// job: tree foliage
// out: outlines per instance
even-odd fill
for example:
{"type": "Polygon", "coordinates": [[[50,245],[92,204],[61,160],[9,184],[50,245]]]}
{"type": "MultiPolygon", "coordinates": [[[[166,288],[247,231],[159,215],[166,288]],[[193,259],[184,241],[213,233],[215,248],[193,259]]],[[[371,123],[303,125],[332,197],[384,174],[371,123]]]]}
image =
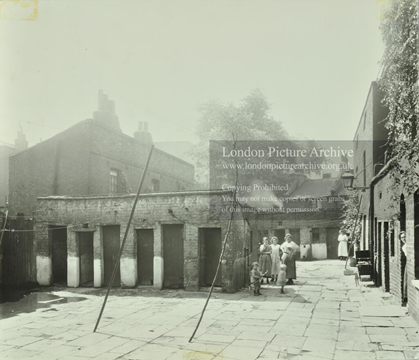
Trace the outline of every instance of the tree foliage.
{"type": "Polygon", "coordinates": [[[390,157],[394,158],[391,175],[394,179],[395,188],[402,183],[407,193],[412,193],[418,187],[419,142],[417,129],[418,125],[417,113],[418,109],[418,10],[416,0],[393,0],[385,12],[382,20],[381,29],[385,48],[382,61],[383,71],[379,84],[384,93],[384,103],[388,108],[389,112],[385,121],[388,132],[388,145],[390,157]]]}
{"type": "Polygon", "coordinates": [[[359,242],[361,233],[362,224],[360,220],[360,211],[359,213],[360,199],[358,191],[354,191],[350,194],[348,199],[344,201],[344,205],[343,209],[345,216],[341,229],[345,231],[350,233],[351,237],[351,241],[359,242]]]}
{"type": "MultiPolygon", "coordinates": [[[[214,179],[213,174],[209,175],[209,171],[219,168],[221,158],[212,155],[222,153],[221,148],[233,149],[234,143],[233,138],[238,141],[234,144],[239,148],[244,149],[249,146],[253,149],[266,148],[267,144],[296,149],[314,144],[314,142],[305,142],[299,143],[290,140],[290,136],[279,121],[273,118],[271,114],[271,107],[264,94],[259,89],[254,89],[237,105],[231,103],[225,104],[217,100],[210,101],[202,105],[199,110],[201,115],[198,122],[197,132],[199,136],[199,142],[193,151],[196,162],[196,179],[202,185],[208,186],[211,175],[211,183],[214,179]]],[[[257,178],[263,182],[270,181],[265,176],[275,177],[276,182],[281,181],[280,178],[287,175],[282,173],[268,172],[249,170],[246,174],[246,170],[240,170],[241,183],[250,183],[251,179],[257,178]]],[[[220,172],[216,173],[218,178],[224,177],[224,181],[231,182],[235,172],[220,172]]],[[[260,158],[256,160],[263,163],[284,161],[279,158],[260,158]]],[[[248,162],[256,159],[241,157],[238,161],[248,162]]],[[[307,162],[307,159],[293,158],[292,162],[307,162]]]]}
{"type": "Polygon", "coordinates": [[[132,189],[129,183],[126,175],[125,172],[121,171],[119,175],[119,181],[117,185],[118,188],[117,191],[118,194],[130,194],[132,193],[132,189]]]}

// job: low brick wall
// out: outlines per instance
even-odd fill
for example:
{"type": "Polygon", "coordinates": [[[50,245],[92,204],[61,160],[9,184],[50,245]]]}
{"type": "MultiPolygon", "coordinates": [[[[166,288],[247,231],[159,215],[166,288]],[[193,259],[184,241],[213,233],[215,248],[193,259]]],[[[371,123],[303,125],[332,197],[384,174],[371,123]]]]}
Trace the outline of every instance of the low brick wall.
{"type": "MultiPolygon", "coordinates": [[[[162,272],[165,257],[170,255],[163,253],[163,239],[162,230],[165,225],[176,224],[183,225],[183,253],[184,285],[187,290],[197,290],[200,286],[199,228],[221,228],[221,242],[227,231],[229,217],[221,210],[232,205],[221,197],[232,193],[223,191],[193,191],[150,194],[141,195],[139,199],[123,251],[120,264],[122,286],[136,286],[138,281],[137,266],[137,241],[135,233],[136,229],[153,229],[154,239],[154,286],[162,289],[164,276],[162,272]]],[[[103,228],[110,225],[120,225],[120,240],[122,241],[135,196],[128,195],[117,197],[49,197],[39,198],[36,216],[36,237],[38,282],[42,285],[51,285],[52,270],[51,265],[51,239],[48,229],[50,225],[67,226],[68,286],[78,286],[79,273],[76,269],[79,265],[78,242],[76,232],[93,231],[94,255],[94,286],[103,286],[104,276],[103,271],[103,228]]],[[[222,266],[222,290],[228,292],[233,292],[243,286],[243,282],[236,279],[245,279],[244,249],[247,245],[246,225],[240,214],[236,214],[231,229],[222,266]]]]}

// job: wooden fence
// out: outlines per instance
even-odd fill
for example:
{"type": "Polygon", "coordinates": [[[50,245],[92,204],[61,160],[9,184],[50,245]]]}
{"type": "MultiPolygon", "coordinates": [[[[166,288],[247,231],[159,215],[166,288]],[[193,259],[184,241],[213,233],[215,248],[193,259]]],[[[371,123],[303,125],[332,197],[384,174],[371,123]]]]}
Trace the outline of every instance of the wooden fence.
{"type": "MultiPolygon", "coordinates": [[[[33,220],[21,216],[12,218],[8,218],[2,240],[1,246],[2,262],[1,260],[2,272],[2,285],[6,287],[26,287],[36,284],[36,260],[34,243],[33,220]]],[[[4,216],[2,216],[0,223],[4,225],[4,216]]],[[[3,226],[0,229],[2,230],[3,226]]]]}

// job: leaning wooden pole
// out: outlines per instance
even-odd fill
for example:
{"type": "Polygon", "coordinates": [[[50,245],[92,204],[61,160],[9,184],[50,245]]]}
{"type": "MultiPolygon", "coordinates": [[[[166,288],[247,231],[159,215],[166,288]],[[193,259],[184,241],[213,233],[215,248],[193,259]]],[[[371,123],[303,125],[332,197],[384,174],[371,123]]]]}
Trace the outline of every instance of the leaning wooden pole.
{"type": "MultiPolygon", "coordinates": [[[[198,329],[203,318],[205,312],[213,291],[218,274],[222,263],[229,234],[231,230],[231,227],[237,205],[236,196],[237,192],[238,176],[238,172],[237,161],[235,157],[235,185],[233,193],[233,210],[232,208],[227,230],[224,238],[222,250],[220,256],[215,275],[212,282],[210,290],[205,303],[196,327],[193,332],[189,340],[189,344],[192,341],[198,329]]],[[[235,149],[237,140],[234,140],[233,147],[235,149]]],[[[233,136],[234,139],[234,133],[233,136]]]]}
{"type": "Polygon", "coordinates": [[[120,264],[120,260],[122,253],[128,234],[137,203],[139,198],[148,168],[154,147],[152,144],[147,160],[137,192],[132,208],[129,219],[127,224],[122,243],[120,247],[119,253],[115,264],[107,291],[102,307],[93,332],[96,332],[102,316],[109,294],[111,288],[113,284],[118,268],[120,264]]]}

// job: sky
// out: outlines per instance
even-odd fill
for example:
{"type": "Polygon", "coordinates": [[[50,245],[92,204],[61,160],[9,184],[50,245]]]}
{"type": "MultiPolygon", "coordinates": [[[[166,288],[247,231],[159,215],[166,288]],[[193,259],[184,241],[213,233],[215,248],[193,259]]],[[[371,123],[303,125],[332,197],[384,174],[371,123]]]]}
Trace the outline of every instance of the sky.
{"type": "Polygon", "coordinates": [[[383,49],[379,27],[379,0],[192,0],[132,0],[116,1],[98,0],[40,1],[37,20],[32,21],[0,20],[0,143],[13,143],[20,125],[26,135],[30,146],[48,138],[78,122],[91,117],[97,106],[97,91],[102,88],[116,104],[116,110],[123,132],[132,136],[140,121],[148,121],[154,141],[197,141],[196,128],[199,105],[213,99],[236,104],[254,88],[259,88],[266,96],[272,107],[272,114],[295,139],[352,140],[364,105],[371,81],[377,78],[383,49]]]}

